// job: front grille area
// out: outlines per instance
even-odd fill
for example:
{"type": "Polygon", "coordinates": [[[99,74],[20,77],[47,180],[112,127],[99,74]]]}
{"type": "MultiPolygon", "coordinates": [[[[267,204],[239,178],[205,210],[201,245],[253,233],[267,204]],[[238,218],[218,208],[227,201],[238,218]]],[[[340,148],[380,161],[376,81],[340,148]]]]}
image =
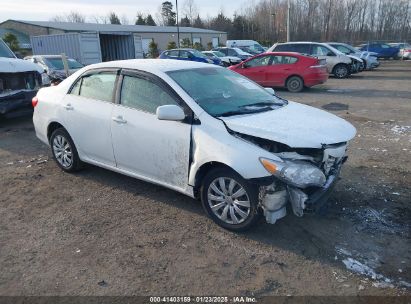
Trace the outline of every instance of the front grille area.
{"type": "Polygon", "coordinates": [[[30,71],[31,72],[11,73],[0,73],[0,92],[2,93],[9,90],[11,91],[18,90],[33,90],[38,89],[41,83],[41,77],[38,72],[30,71]]]}

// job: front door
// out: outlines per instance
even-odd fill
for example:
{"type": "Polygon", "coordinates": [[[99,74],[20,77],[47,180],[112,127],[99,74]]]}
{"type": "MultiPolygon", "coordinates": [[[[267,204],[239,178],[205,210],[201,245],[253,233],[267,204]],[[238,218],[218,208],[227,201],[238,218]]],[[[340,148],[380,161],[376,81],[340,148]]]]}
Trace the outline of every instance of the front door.
{"type": "Polygon", "coordinates": [[[113,147],[118,168],[131,172],[142,178],[157,182],[166,184],[171,187],[183,190],[188,187],[189,158],[191,135],[191,125],[185,122],[158,120],[156,114],[157,107],[163,105],[181,105],[181,102],[170,89],[153,76],[131,72],[123,71],[122,87],[119,104],[115,105],[112,116],[112,133],[113,147]]]}
{"type": "Polygon", "coordinates": [[[115,166],[114,156],[111,141],[111,115],[113,110],[114,92],[117,76],[117,71],[100,71],[96,70],[89,73],[81,77],[75,84],[69,93],[64,98],[62,113],[65,127],[72,138],[79,152],[79,154],[97,162],[111,166],[115,166]]]}
{"type": "Polygon", "coordinates": [[[267,68],[270,63],[270,59],[271,57],[270,55],[266,55],[264,56],[259,56],[248,61],[243,64],[243,69],[241,73],[242,74],[248,78],[260,84],[261,85],[266,85],[267,83],[267,68]]]}

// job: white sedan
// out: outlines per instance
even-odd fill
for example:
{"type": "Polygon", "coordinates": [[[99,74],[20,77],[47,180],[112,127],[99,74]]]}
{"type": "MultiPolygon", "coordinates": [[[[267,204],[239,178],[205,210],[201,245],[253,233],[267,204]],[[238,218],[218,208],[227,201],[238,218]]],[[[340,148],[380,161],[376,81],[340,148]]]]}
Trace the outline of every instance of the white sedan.
{"type": "Polygon", "coordinates": [[[238,231],[248,229],[263,215],[270,224],[286,215],[286,205],[290,203],[294,214],[301,217],[307,209],[315,209],[329,194],[345,161],[347,144],[355,135],[355,128],[345,120],[321,110],[277,97],[272,89],[265,89],[240,75],[224,68],[201,63],[170,60],[147,59],[109,62],[87,66],[69,77],[58,86],[41,89],[33,100],[34,112],[33,120],[37,137],[51,147],[51,151],[59,167],[68,172],[73,172],[81,168],[82,162],[92,164],[143,180],[164,186],[201,200],[205,210],[216,223],[227,229],[238,231]]]}

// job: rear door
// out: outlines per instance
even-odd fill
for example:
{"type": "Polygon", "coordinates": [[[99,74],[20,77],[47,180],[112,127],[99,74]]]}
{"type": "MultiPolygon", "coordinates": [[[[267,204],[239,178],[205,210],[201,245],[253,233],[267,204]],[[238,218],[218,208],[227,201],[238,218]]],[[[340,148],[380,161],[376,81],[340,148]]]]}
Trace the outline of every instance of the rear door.
{"type": "Polygon", "coordinates": [[[94,70],[80,77],[66,96],[63,103],[63,118],[65,126],[80,153],[90,159],[109,166],[115,166],[115,162],[111,140],[111,117],[113,109],[113,104],[115,96],[115,88],[118,77],[118,70],[94,70]]]}
{"type": "Polygon", "coordinates": [[[327,68],[328,72],[331,73],[335,64],[339,62],[335,62],[337,58],[333,52],[324,46],[322,45],[317,44],[313,44],[312,47],[311,54],[319,59],[324,59],[326,60],[327,68]],[[334,56],[329,56],[330,52],[334,54],[334,56]]]}
{"type": "Polygon", "coordinates": [[[157,77],[148,73],[123,70],[121,90],[118,97],[119,103],[114,106],[111,123],[113,147],[118,168],[128,171],[142,178],[155,182],[166,184],[172,188],[183,190],[188,187],[189,158],[191,137],[191,123],[176,121],[157,120],[156,112],[157,106],[173,104],[186,107],[176,93],[157,77]]]}
{"type": "Polygon", "coordinates": [[[280,86],[280,87],[284,86],[287,79],[292,73],[294,75],[299,73],[299,70],[296,65],[298,60],[297,57],[292,56],[280,55],[271,56],[270,64],[267,68],[267,74],[266,79],[267,77],[266,83],[271,86],[280,86]]]}

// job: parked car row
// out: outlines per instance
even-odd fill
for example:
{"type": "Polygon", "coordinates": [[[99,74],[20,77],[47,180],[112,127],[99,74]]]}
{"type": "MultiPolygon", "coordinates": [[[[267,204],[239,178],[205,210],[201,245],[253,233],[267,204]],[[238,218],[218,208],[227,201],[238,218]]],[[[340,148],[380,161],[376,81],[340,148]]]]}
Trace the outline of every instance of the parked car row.
{"type": "Polygon", "coordinates": [[[359,51],[347,44],[342,43],[292,42],[275,44],[266,51],[254,41],[250,40],[227,41],[227,45],[236,45],[240,47],[219,47],[209,51],[200,52],[193,49],[175,49],[162,52],[159,58],[164,59],[172,59],[210,63],[224,66],[255,81],[259,84],[266,87],[284,87],[293,92],[298,92],[306,88],[326,82],[330,74],[338,78],[345,78],[352,74],[358,73],[366,69],[373,69],[380,66],[375,53],[364,51],[359,51]],[[254,55],[243,50],[252,46],[261,53],[254,55]]]}

